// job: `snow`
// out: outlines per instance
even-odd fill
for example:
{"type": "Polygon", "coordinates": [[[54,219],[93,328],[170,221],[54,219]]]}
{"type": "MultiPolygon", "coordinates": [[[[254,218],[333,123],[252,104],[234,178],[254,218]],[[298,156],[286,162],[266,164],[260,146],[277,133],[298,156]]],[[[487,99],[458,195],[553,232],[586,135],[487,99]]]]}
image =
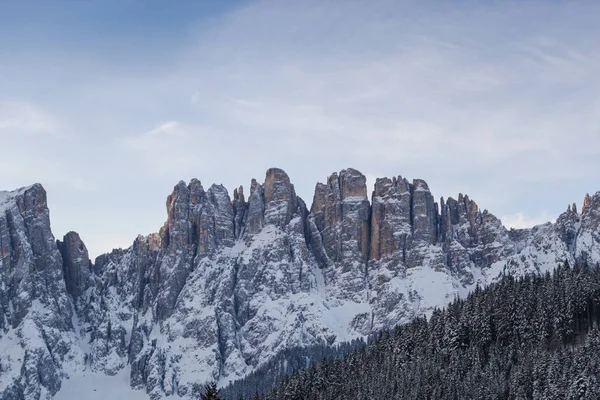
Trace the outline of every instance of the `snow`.
{"type": "Polygon", "coordinates": [[[360,203],[368,199],[364,196],[347,196],[349,197],[345,197],[343,200],[344,203],[360,203]]]}
{"type": "Polygon", "coordinates": [[[330,315],[325,315],[323,319],[324,326],[332,331],[336,333],[336,343],[347,341],[349,341],[357,337],[357,334],[352,332],[349,328],[351,323],[357,315],[364,314],[370,314],[371,310],[370,306],[367,302],[362,303],[358,303],[351,301],[346,301],[335,307],[333,307],[328,310],[330,315]]]}
{"type": "MultiPolygon", "coordinates": [[[[103,400],[107,399],[116,400],[149,400],[148,394],[141,390],[133,390],[129,384],[129,368],[124,368],[114,376],[109,376],[102,373],[97,373],[85,371],[71,375],[70,377],[62,381],[62,386],[59,392],[54,396],[54,400],[75,400],[79,399],[92,400],[103,400]]],[[[173,396],[169,399],[179,399],[179,396],[173,396]]]]}
{"type": "Polygon", "coordinates": [[[410,269],[407,278],[407,282],[410,289],[417,292],[419,296],[416,309],[421,310],[428,310],[430,313],[434,307],[444,305],[452,300],[454,296],[458,294],[456,287],[458,286],[447,273],[433,269],[429,267],[419,267],[410,269]]]}
{"type": "MultiPolygon", "coordinates": [[[[247,374],[286,348],[326,342],[337,343],[364,336],[372,329],[387,328],[424,314],[429,317],[435,307],[443,307],[457,296],[464,297],[477,286],[493,282],[505,271],[517,275],[546,272],[571,255],[552,224],[540,225],[510,240],[505,228],[496,220],[486,221],[486,243],[475,243],[476,236],[468,223],[453,226],[450,253],[440,245],[417,241],[410,250],[413,262],[405,265],[400,254],[369,263],[368,268],[354,257],[359,244],[356,239],[344,241],[340,247],[342,259],[321,270],[307,250],[302,233],[302,219],[297,216],[284,228],[268,223],[257,233],[236,241],[232,247],[220,247],[212,257],[200,258],[180,294],[172,316],[158,324],[150,308],[137,316],[139,325],[148,328],[140,354],[149,355],[151,380],[164,377],[164,387],[149,386],[152,396],[164,396],[163,390],[169,391],[218,378],[221,385],[247,374]],[[234,317],[223,312],[236,297],[230,294],[230,285],[238,284],[237,294],[253,313],[239,326],[226,324],[234,317]],[[489,266],[475,265],[472,256],[484,252],[485,259],[500,260],[489,266]],[[228,340],[224,347],[230,349],[221,365],[219,335],[228,340]],[[457,257],[460,265],[449,267],[444,263],[449,255],[457,257]]],[[[130,371],[127,359],[112,348],[87,366],[84,361],[85,355],[94,355],[98,347],[108,345],[104,340],[90,342],[89,322],[80,321],[73,307],[72,323],[74,330],[62,340],[73,347],[62,367],[63,385],[55,399],[149,399],[145,390],[132,390],[129,383],[130,371]],[[103,371],[117,372],[114,376],[106,375],[103,371]]],[[[39,301],[33,300],[30,313],[19,328],[0,336],[0,389],[19,376],[25,349],[45,349],[42,327],[48,311],[39,301]]],[[[117,283],[103,292],[103,309],[113,330],[124,329],[124,342],[129,343],[136,309],[131,308],[133,293],[119,286],[131,287],[123,279],[123,270],[135,264],[134,253],[128,250],[122,260],[106,267],[118,278],[117,283]]],[[[592,259],[600,260],[598,232],[580,231],[580,223],[577,228],[577,250],[590,253],[592,259]]],[[[343,200],[349,217],[357,219],[358,210],[355,206],[367,200],[364,196],[351,196],[343,200]]],[[[265,221],[287,212],[287,202],[272,202],[265,212],[265,221]]],[[[410,223],[398,218],[394,223],[394,238],[411,233],[410,223]]],[[[180,251],[171,258],[162,260],[167,273],[184,262],[180,251]]],[[[27,187],[14,192],[0,192],[0,209],[14,203],[13,198],[27,187]]],[[[389,204],[401,204],[398,199],[377,197],[373,201],[384,201],[389,204]]],[[[418,182],[415,191],[425,191],[426,187],[418,182]]],[[[30,246],[26,238],[22,238],[23,246],[30,246]]],[[[426,214],[420,213],[414,217],[426,218],[426,214]]]]}
{"type": "Polygon", "coordinates": [[[0,191],[0,212],[3,212],[14,204],[13,202],[14,198],[24,193],[36,185],[31,185],[24,187],[20,188],[13,191],[0,191]]]}
{"type": "Polygon", "coordinates": [[[5,388],[17,378],[20,376],[20,366],[25,354],[24,353],[24,349],[19,345],[19,341],[16,336],[16,332],[10,332],[0,337],[0,354],[2,355],[0,358],[0,370],[3,372],[0,375],[0,388],[5,388]]]}
{"type": "Polygon", "coordinates": [[[242,254],[242,261],[247,264],[251,261],[255,251],[263,248],[274,242],[279,235],[280,237],[283,233],[279,228],[274,225],[266,225],[260,232],[253,236],[250,242],[246,244],[241,240],[237,241],[234,247],[230,248],[229,251],[225,250],[231,256],[237,254],[242,254]]]}
{"type": "Polygon", "coordinates": [[[587,231],[580,234],[577,240],[576,244],[576,248],[577,256],[580,256],[584,253],[586,253],[589,261],[592,263],[596,263],[600,262],[600,247],[592,232],[587,231]]]}

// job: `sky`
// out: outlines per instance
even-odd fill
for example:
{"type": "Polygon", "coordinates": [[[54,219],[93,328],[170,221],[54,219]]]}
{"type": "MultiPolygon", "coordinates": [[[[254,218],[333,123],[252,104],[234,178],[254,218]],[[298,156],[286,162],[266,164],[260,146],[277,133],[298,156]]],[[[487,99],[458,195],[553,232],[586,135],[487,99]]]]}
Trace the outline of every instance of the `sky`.
{"type": "Polygon", "coordinates": [[[129,247],[137,235],[158,231],[166,219],[165,200],[179,180],[200,179],[206,190],[212,183],[248,188],[252,177],[262,182],[269,166],[287,171],[299,194],[310,206],[316,182],[324,182],[331,173],[352,166],[367,175],[369,193],[376,177],[397,176],[426,179],[436,199],[464,193],[512,227],[527,227],[553,220],[571,204],[600,189],[600,2],[594,1],[333,1],[93,1],[5,1],[0,2],[0,189],[10,190],[40,181],[47,190],[53,231],[57,238],[72,230],[79,232],[93,257],[117,247],[129,247]]]}

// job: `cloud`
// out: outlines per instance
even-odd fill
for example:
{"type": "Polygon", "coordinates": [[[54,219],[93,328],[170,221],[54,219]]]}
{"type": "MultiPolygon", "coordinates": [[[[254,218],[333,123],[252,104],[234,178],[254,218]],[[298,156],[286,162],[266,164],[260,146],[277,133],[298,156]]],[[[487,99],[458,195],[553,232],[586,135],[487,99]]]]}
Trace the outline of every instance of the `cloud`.
{"type": "Polygon", "coordinates": [[[176,121],[166,121],[147,131],[139,134],[125,137],[119,141],[120,146],[127,151],[132,152],[143,160],[155,173],[165,173],[169,170],[192,166],[194,162],[194,158],[192,152],[195,147],[192,134],[189,131],[194,129],[176,121]]]}
{"type": "MultiPolygon", "coordinates": [[[[183,68],[187,84],[197,85],[196,100],[223,122],[256,135],[258,142],[270,132],[277,132],[282,140],[318,153],[331,146],[351,160],[383,164],[387,170],[394,164],[437,162],[461,170],[472,166],[510,170],[515,179],[527,181],[533,176],[551,177],[568,170],[578,159],[559,157],[567,149],[574,154],[582,151],[572,145],[564,132],[580,121],[593,119],[591,107],[564,107],[567,100],[580,104],[597,97],[593,91],[583,86],[575,98],[567,91],[549,96],[547,87],[562,90],[552,80],[571,86],[594,81],[593,73],[600,64],[591,51],[569,50],[570,43],[548,31],[546,36],[539,35],[543,22],[530,29],[521,24],[519,35],[506,34],[502,22],[516,15],[523,23],[523,12],[532,17],[538,10],[530,6],[524,10],[514,6],[467,9],[459,4],[450,15],[405,1],[395,8],[391,3],[366,9],[359,3],[276,7],[270,2],[260,2],[242,9],[230,16],[190,50],[183,68]],[[545,168],[522,170],[519,160],[554,160],[545,168]],[[227,93],[228,103],[218,100],[221,93],[227,93]],[[415,18],[414,22],[406,21],[408,14],[415,18]],[[215,60],[206,54],[218,54],[215,60]],[[571,68],[578,74],[565,73],[571,68]],[[275,30],[278,35],[266,37],[275,30]],[[249,26],[262,26],[252,31],[249,26]]],[[[593,143],[598,140],[585,133],[593,143]]]]}
{"type": "MultiPolygon", "coordinates": [[[[28,95],[15,94],[27,104],[0,113],[0,135],[20,131],[19,138],[9,138],[12,147],[27,149],[3,161],[15,165],[26,158],[27,176],[46,175],[103,188],[96,210],[106,217],[85,227],[89,238],[107,218],[127,220],[119,230],[134,235],[151,231],[162,223],[164,196],[178,180],[199,177],[205,184],[222,183],[230,189],[255,177],[260,180],[268,166],[282,167],[289,173],[298,193],[310,203],[316,181],[323,181],[329,173],[351,166],[367,174],[370,192],[376,177],[398,175],[426,179],[437,197],[467,193],[482,206],[516,226],[527,226],[555,215],[587,191],[594,191],[600,165],[600,81],[595,78],[600,67],[597,16],[600,5],[591,3],[489,2],[475,4],[471,2],[363,1],[326,2],[254,1],[185,30],[188,36],[172,36],[166,53],[142,46],[125,58],[114,57],[113,52],[54,54],[49,60],[36,58],[30,65],[54,65],[40,74],[26,74],[16,69],[11,76],[25,86],[35,87],[28,95]],[[77,140],[61,141],[41,140],[67,126],[77,140]],[[157,216],[142,215],[138,204],[157,204],[157,216]],[[549,213],[539,215],[540,197],[549,213]],[[57,96],[35,96],[43,91],[57,96]],[[64,60],[64,66],[46,61],[64,60]],[[118,207],[110,200],[120,198],[118,207]]],[[[11,177],[7,174],[0,176],[7,183],[11,177]]],[[[82,218],[65,213],[76,222],[82,218]]]]}
{"type": "Polygon", "coordinates": [[[521,212],[503,216],[500,218],[503,223],[507,228],[522,229],[531,228],[531,227],[549,222],[555,222],[557,216],[551,216],[547,211],[543,211],[542,213],[536,216],[525,215],[525,213],[521,212]]]}
{"type": "MultiPolygon", "coordinates": [[[[493,212],[507,214],[528,199],[542,183],[546,184],[594,178],[594,159],[600,155],[600,137],[596,123],[599,87],[594,76],[600,65],[595,43],[578,34],[581,27],[570,26],[561,16],[582,10],[510,4],[471,7],[459,2],[450,8],[413,2],[380,2],[367,8],[360,0],[341,3],[303,2],[279,6],[267,1],[249,4],[196,31],[197,37],[183,48],[171,74],[164,77],[154,98],[183,99],[180,109],[171,109],[164,120],[175,118],[188,136],[178,139],[146,135],[128,135],[129,151],[135,151],[151,172],[164,176],[164,168],[174,173],[216,176],[208,164],[218,165],[219,175],[243,178],[238,162],[256,170],[273,164],[288,170],[301,195],[311,199],[314,182],[334,171],[351,166],[368,173],[425,178],[437,194],[446,196],[465,191],[493,212]],[[515,32],[504,29],[508,20],[515,24],[515,32]],[[577,128],[578,141],[567,133],[577,128]],[[511,191],[498,183],[510,182],[511,191]],[[214,154],[226,155],[227,164],[214,154]],[[557,35],[559,25],[567,34],[557,35]]],[[[580,194],[565,193],[555,201],[561,206],[580,194]]]]}
{"type": "Polygon", "coordinates": [[[56,118],[50,113],[37,105],[23,101],[4,101],[0,100],[0,135],[5,134],[15,135],[24,134],[40,134],[57,135],[60,131],[60,126],[56,118]]]}
{"type": "Polygon", "coordinates": [[[64,188],[86,191],[94,190],[95,183],[84,177],[82,173],[82,165],[75,167],[75,160],[72,154],[65,154],[64,150],[78,144],[78,140],[69,134],[67,124],[41,106],[31,101],[0,100],[0,135],[3,151],[0,160],[0,181],[8,188],[29,185],[37,181],[51,187],[55,185],[64,188]]]}

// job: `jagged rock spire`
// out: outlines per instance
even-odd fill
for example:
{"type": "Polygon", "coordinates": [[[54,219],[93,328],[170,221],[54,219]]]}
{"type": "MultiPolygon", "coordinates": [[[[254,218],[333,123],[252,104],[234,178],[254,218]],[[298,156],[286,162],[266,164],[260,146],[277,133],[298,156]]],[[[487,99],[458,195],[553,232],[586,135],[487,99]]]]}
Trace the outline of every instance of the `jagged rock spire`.
{"type": "Polygon", "coordinates": [[[263,186],[257,183],[256,179],[252,179],[250,189],[250,195],[248,199],[248,204],[245,225],[245,233],[250,234],[258,233],[264,225],[264,220],[265,206],[263,186]]]}
{"type": "Polygon", "coordinates": [[[263,186],[264,190],[265,214],[265,223],[275,225],[282,228],[288,224],[297,207],[297,199],[294,187],[290,182],[289,176],[282,170],[278,168],[270,168],[266,173],[265,182],[263,186]]]}
{"type": "Polygon", "coordinates": [[[75,299],[82,295],[93,283],[91,279],[93,271],[87,248],[81,239],[78,233],[74,232],[69,232],[63,237],[63,241],[57,241],[58,248],[62,255],[64,276],[67,292],[75,299]]]}
{"type": "Polygon", "coordinates": [[[582,214],[583,214],[585,210],[590,204],[592,200],[592,199],[589,193],[586,193],[585,197],[584,198],[582,209],[582,214]]]}
{"type": "Polygon", "coordinates": [[[411,184],[404,178],[399,176],[392,179],[386,178],[377,178],[375,184],[372,196],[371,229],[371,245],[370,258],[373,260],[378,260],[382,257],[389,256],[400,250],[404,249],[407,245],[407,239],[411,238],[412,228],[412,205],[411,184]]]}
{"type": "Polygon", "coordinates": [[[234,214],[235,218],[234,220],[235,232],[235,237],[236,239],[240,237],[244,230],[246,213],[248,207],[248,203],[246,203],[244,195],[243,186],[240,185],[239,188],[234,190],[233,209],[234,214]]]}
{"type": "Polygon", "coordinates": [[[329,343],[365,335],[424,314],[481,284],[491,283],[500,272],[519,274],[545,272],[564,259],[600,260],[600,194],[587,197],[580,216],[575,205],[555,223],[508,232],[492,214],[482,210],[466,195],[434,201],[426,181],[399,177],[376,179],[371,205],[367,197],[365,175],[351,168],[330,175],[325,183],[317,183],[310,214],[283,170],[272,168],[266,172],[264,185],[252,180],[247,200],[240,185],[231,198],[223,185],[212,185],[206,192],[197,179],[177,184],[167,202],[167,221],[159,233],[138,237],[131,247],[99,256],[90,269],[84,244],[75,232],[67,234],[61,243],[53,241],[42,186],[0,198],[0,299],[0,336],[19,329],[24,320],[44,345],[33,348],[27,340],[19,342],[31,362],[10,368],[30,393],[55,392],[60,385],[61,366],[78,356],[63,354],[83,342],[91,368],[113,374],[130,364],[132,386],[145,390],[153,398],[176,395],[192,397],[200,376],[225,380],[244,375],[285,347],[329,343]],[[71,320],[69,298],[74,298],[78,318],[71,320]],[[183,373],[180,365],[193,365],[195,374],[183,373]]]}
{"type": "Polygon", "coordinates": [[[316,184],[314,198],[311,210],[315,225],[322,236],[323,247],[328,259],[334,262],[341,261],[356,260],[367,261],[368,255],[370,231],[369,227],[370,205],[366,195],[366,177],[357,170],[350,168],[337,173],[333,173],[329,176],[327,184],[316,184]]]}

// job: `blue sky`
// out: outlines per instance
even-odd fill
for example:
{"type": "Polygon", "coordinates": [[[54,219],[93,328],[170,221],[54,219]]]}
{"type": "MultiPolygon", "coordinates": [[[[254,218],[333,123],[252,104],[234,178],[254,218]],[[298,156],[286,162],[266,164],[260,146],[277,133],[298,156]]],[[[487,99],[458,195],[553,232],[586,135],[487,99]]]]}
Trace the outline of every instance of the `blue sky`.
{"type": "Polygon", "coordinates": [[[357,1],[214,1],[185,2],[131,1],[0,1],[0,189],[11,189],[40,181],[48,190],[53,228],[58,238],[69,230],[79,231],[93,255],[130,244],[136,235],[157,231],[165,219],[164,200],[178,181],[198,177],[207,189],[212,183],[222,183],[229,189],[263,179],[265,170],[273,165],[287,170],[299,193],[310,205],[315,183],[344,168],[353,166],[367,175],[371,185],[375,177],[396,175],[427,180],[437,198],[466,193],[509,225],[519,227],[552,220],[573,201],[580,203],[585,193],[600,190],[600,79],[600,2],[357,1]]]}

